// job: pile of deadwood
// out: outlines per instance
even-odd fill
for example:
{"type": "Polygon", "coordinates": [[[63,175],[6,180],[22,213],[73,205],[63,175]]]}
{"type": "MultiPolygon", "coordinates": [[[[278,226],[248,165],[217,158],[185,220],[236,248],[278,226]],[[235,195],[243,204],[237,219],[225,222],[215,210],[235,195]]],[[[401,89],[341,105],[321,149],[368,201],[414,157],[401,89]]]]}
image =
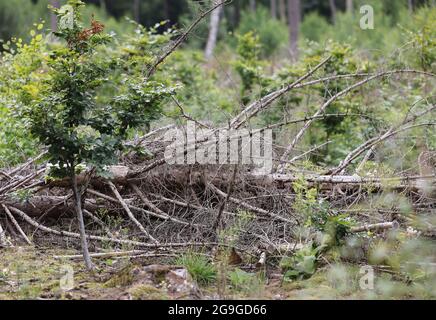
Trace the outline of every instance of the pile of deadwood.
{"type": "MultiPolygon", "coordinates": [[[[215,143],[209,137],[222,129],[236,130],[249,127],[250,121],[290,91],[339,79],[348,79],[350,85],[321,104],[315,113],[302,119],[287,119],[264,128],[247,131],[250,137],[267,129],[278,129],[294,126],[295,132],[286,145],[275,146],[272,172],[259,172],[255,166],[247,164],[170,164],[165,153],[171,141],[164,140],[170,130],[175,130],[175,124],[155,129],[127,144],[147,149],[150,155],[146,158],[134,152],[121,155],[119,165],[106,168],[111,178],[101,178],[90,173],[94,170],[86,170],[78,176],[83,202],[86,230],[93,256],[118,255],[160,255],[172,250],[191,249],[204,250],[220,245],[229,246],[259,256],[259,252],[291,251],[306,241],[297,230],[304,228],[305,218],[295,205],[296,193],[293,186],[296,181],[305,181],[309,187],[316,187],[318,200],[328,203],[328,215],[346,213],[356,222],[349,232],[356,233],[369,231],[382,233],[391,228],[401,228],[405,230],[414,224],[414,216],[434,215],[436,208],[434,161],[434,154],[428,151],[423,155],[427,162],[426,169],[414,174],[385,177],[362,177],[356,174],[356,168],[363,166],[385,141],[419,126],[434,128],[435,123],[429,120],[436,109],[434,105],[408,114],[402,123],[394,125],[358,146],[345,157],[337,167],[315,172],[298,168],[298,161],[308,156],[322,146],[315,146],[308,150],[297,151],[297,146],[311,125],[317,120],[335,116],[348,116],[343,114],[327,115],[325,111],[330,104],[368,83],[389,77],[393,81],[402,77],[417,77],[434,79],[434,75],[412,70],[385,71],[373,74],[334,75],[322,78],[316,77],[316,72],[330,59],[328,57],[304,76],[248,105],[223,128],[213,127],[189,116],[180,105],[181,116],[208,130],[185,146],[183,157],[190,151],[215,143]],[[388,207],[371,206],[370,198],[383,193],[397,194],[408,199],[413,214],[408,216],[401,215],[401,205],[388,207]],[[110,247],[110,254],[102,249],[110,247]]],[[[74,203],[69,179],[46,180],[48,169],[43,154],[17,167],[0,170],[0,224],[1,246],[7,246],[23,242],[46,245],[54,243],[80,247],[80,237],[74,212],[74,203]]],[[[420,229],[423,235],[434,235],[433,225],[420,229]]]]}

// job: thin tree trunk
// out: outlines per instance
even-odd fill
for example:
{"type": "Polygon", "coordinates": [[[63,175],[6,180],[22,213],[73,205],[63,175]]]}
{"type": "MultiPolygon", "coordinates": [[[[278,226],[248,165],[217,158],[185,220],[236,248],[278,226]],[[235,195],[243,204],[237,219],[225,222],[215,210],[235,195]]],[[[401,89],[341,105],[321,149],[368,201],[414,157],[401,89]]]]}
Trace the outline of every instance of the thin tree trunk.
{"type": "Polygon", "coordinates": [[[285,0],[279,0],[279,12],[280,20],[285,23],[287,22],[286,11],[286,4],[285,0]]]}
{"type": "Polygon", "coordinates": [[[332,23],[335,24],[336,22],[336,10],[337,12],[336,7],[335,0],[329,0],[329,3],[331,14],[332,23]]]}
{"type": "Polygon", "coordinates": [[[408,6],[410,15],[411,14],[413,14],[414,8],[413,0],[408,0],[408,6]]]}
{"type": "Polygon", "coordinates": [[[140,21],[140,0],[133,0],[133,15],[134,19],[138,24],[140,21]]]}
{"type": "Polygon", "coordinates": [[[75,210],[77,215],[78,221],[81,240],[82,252],[85,264],[88,270],[92,270],[93,266],[89,252],[86,234],[82,209],[82,205],[81,194],[78,189],[77,182],[77,177],[74,171],[74,165],[73,167],[73,173],[71,177],[73,193],[75,201],[75,210]]]}
{"type": "Polygon", "coordinates": [[[238,26],[240,21],[241,11],[241,2],[239,1],[233,1],[234,5],[233,22],[233,28],[235,28],[235,30],[238,26]]]}
{"type": "Polygon", "coordinates": [[[107,8],[106,4],[106,0],[100,0],[100,6],[104,11],[105,13],[107,8]]]}
{"type": "Polygon", "coordinates": [[[168,0],[164,0],[163,2],[164,8],[164,13],[165,19],[170,20],[170,9],[169,11],[170,5],[168,0]]]}
{"type": "Polygon", "coordinates": [[[353,0],[346,0],[346,12],[349,13],[353,14],[354,10],[353,0]]]}
{"type": "MultiPolygon", "coordinates": [[[[57,30],[57,17],[52,11],[50,16],[51,18],[51,28],[52,32],[56,32],[57,30]]],[[[60,5],[59,0],[51,0],[51,6],[55,7],[56,8],[60,8],[60,5]]]]}
{"type": "Polygon", "coordinates": [[[9,245],[7,243],[7,239],[4,231],[0,222],[0,248],[1,246],[5,246],[9,245]]]}
{"type": "Polygon", "coordinates": [[[298,43],[300,23],[301,18],[301,14],[300,10],[301,10],[300,0],[288,0],[288,19],[289,31],[290,49],[291,59],[295,62],[298,58],[298,43]]]}
{"type": "Polygon", "coordinates": [[[252,12],[256,11],[256,0],[250,0],[250,7],[251,11],[254,11],[252,12]]]}
{"type": "Polygon", "coordinates": [[[211,15],[209,33],[207,44],[205,50],[205,56],[206,60],[210,60],[211,59],[216,45],[219,29],[220,19],[220,15],[222,10],[222,6],[220,6],[211,13],[211,15]]]}
{"type": "Polygon", "coordinates": [[[277,19],[277,0],[270,0],[270,5],[271,15],[273,19],[277,19]]]}

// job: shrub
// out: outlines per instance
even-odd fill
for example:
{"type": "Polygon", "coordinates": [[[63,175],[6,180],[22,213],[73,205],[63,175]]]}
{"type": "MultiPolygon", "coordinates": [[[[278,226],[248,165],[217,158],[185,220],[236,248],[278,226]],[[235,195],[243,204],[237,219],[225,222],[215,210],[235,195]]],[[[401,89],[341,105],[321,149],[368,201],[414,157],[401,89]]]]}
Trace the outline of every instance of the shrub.
{"type": "Polygon", "coordinates": [[[186,268],[194,280],[201,285],[207,285],[215,281],[217,273],[215,268],[204,255],[198,254],[199,253],[188,252],[176,259],[175,264],[180,265],[186,268]]]}
{"type": "Polygon", "coordinates": [[[277,52],[277,50],[286,45],[288,37],[287,25],[275,19],[271,19],[269,11],[263,7],[259,7],[255,12],[247,11],[242,13],[240,24],[235,34],[245,34],[249,32],[254,32],[259,38],[261,46],[261,52],[262,56],[267,57],[277,52]]]}

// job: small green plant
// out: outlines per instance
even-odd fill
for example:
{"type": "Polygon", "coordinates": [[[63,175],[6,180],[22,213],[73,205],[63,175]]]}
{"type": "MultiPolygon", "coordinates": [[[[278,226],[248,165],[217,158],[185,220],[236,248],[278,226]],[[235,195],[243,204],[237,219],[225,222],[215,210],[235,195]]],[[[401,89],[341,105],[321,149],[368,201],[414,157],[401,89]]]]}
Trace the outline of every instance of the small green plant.
{"type": "MultiPolygon", "coordinates": [[[[79,0],[70,0],[67,4],[59,9],[53,8],[59,22],[58,29],[54,34],[63,42],[50,51],[45,59],[41,60],[36,72],[43,73],[47,75],[34,95],[23,94],[17,112],[26,123],[29,131],[42,144],[48,146],[48,159],[53,166],[50,175],[57,177],[65,177],[70,179],[75,201],[75,208],[78,219],[84,260],[88,269],[93,268],[89,254],[82,210],[81,191],[77,183],[78,166],[86,165],[91,171],[103,176],[106,175],[105,167],[117,162],[117,153],[125,148],[123,142],[128,136],[129,130],[147,125],[159,116],[162,102],[173,93],[174,89],[161,82],[155,81],[137,73],[128,74],[135,71],[135,62],[130,59],[122,59],[118,56],[104,53],[105,48],[113,37],[104,33],[104,25],[93,19],[89,28],[82,26],[81,8],[85,5],[79,0]],[[117,94],[109,97],[101,92],[108,83],[118,87],[117,94]]],[[[29,77],[36,71],[32,70],[23,74],[23,78],[29,77]]]]}
{"type": "Polygon", "coordinates": [[[234,63],[235,69],[241,78],[242,82],[241,91],[242,102],[245,104],[249,102],[250,98],[250,93],[252,92],[256,85],[266,84],[266,77],[262,74],[264,73],[263,69],[264,63],[259,56],[261,46],[259,42],[259,37],[252,32],[249,32],[245,34],[237,36],[238,42],[237,50],[238,58],[234,63]]]}
{"type": "Polygon", "coordinates": [[[250,212],[244,211],[238,211],[236,218],[231,225],[227,225],[225,229],[220,231],[218,235],[219,241],[227,247],[234,246],[239,239],[240,235],[243,231],[243,228],[251,221],[255,218],[250,212]]]}
{"type": "Polygon", "coordinates": [[[203,285],[208,285],[212,283],[216,280],[217,272],[215,268],[209,260],[204,255],[197,253],[191,252],[187,252],[181,256],[176,259],[175,264],[180,265],[186,268],[192,277],[198,284],[203,285]]]}
{"type": "Polygon", "coordinates": [[[295,200],[292,208],[304,219],[304,225],[310,232],[309,238],[318,239],[315,241],[311,241],[302,248],[296,251],[292,256],[283,258],[281,262],[281,266],[285,271],[285,279],[295,279],[299,280],[310,277],[315,273],[319,260],[320,255],[337,246],[342,245],[343,241],[350,229],[354,224],[353,220],[346,214],[339,214],[330,208],[328,203],[324,202],[318,198],[318,190],[314,187],[311,188],[306,180],[302,176],[293,183],[293,188],[295,192],[295,200]]]}
{"type": "Polygon", "coordinates": [[[239,34],[245,34],[249,32],[256,34],[262,47],[259,53],[264,57],[269,57],[278,52],[282,48],[286,46],[288,37],[288,32],[286,24],[276,19],[271,19],[270,14],[266,8],[260,6],[255,12],[247,11],[242,14],[240,24],[236,32],[239,34]]]}
{"type": "Polygon", "coordinates": [[[284,278],[286,280],[299,280],[303,279],[308,278],[314,274],[316,270],[318,258],[319,253],[321,252],[320,248],[310,243],[297,251],[293,256],[289,257],[284,257],[280,264],[281,268],[285,271],[284,278]]]}
{"type": "Polygon", "coordinates": [[[32,197],[35,190],[33,189],[27,189],[23,190],[17,190],[17,191],[13,193],[13,197],[17,199],[21,202],[25,202],[26,201],[32,197]]]}
{"type": "Polygon", "coordinates": [[[235,289],[242,292],[251,294],[260,289],[262,285],[262,281],[261,277],[257,274],[249,273],[238,268],[236,268],[233,270],[228,272],[228,277],[230,285],[235,289]]]}

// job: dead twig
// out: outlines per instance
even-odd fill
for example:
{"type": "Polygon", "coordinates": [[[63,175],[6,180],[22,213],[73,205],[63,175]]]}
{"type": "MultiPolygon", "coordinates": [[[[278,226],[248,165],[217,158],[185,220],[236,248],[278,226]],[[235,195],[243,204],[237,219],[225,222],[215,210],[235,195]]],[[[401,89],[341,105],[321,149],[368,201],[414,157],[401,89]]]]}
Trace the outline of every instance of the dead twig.
{"type": "Polygon", "coordinates": [[[131,211],[128,205],[127,205],[115,186],[112,182],[108,182],[108,184],[110,188],[124,209],[127,214],[129,218],[146,236],[148,238],[153,242],[157,244],[158,244],[158,241],[152,236],[149,233],[144,227],[136,218],[131,211]]]}
{"type": "Polygon", "coordinates": [[[2,205],[2,206],[6,214],[13,224],[17,230],[26,242],[27,244],[32,245],[32,243],[30,240],[24,232],[14,217],[10,211],[8,207],[3,204],[2,205]]]}
{"type": "Polygon", "coordinates": [[[213,227],[217,232],[221,229],[222,225],[221,226],[222,220],[222,215],[224,211],[225,207],[228,202],[233,191],[233,189],[237,172],[237,165],[234,166],[233,175],[228,186],[227,194],[224,200],[221,204],[218,213],[216,220],[213,226],[213,227]]]}
{"type": "Polygon", "coordinates": [[[165,61],[165,59],[173,53],[186,39],[189,35],[202,20],[213,11],[219,7],[224,5],[230,2],[230,0],[221,1],[206,11],[201,14],[188,28],[174,43],[164,54],[159,57],[149,70],[147,74],[147,78],[150,78],[156,71],[158,66],[165,61]]]}
{"type": "Polygon", "coordinates": [[[395,221],[391,222],[387,222],[372,224],[364,224],[366,225],[356,227],[352,227],[350,230],[351,233],[357,233],[367,231],[379,231],[389,229],[396,229],[399,227],[399,223],[395,221]]]}
{"type": "MultiPolygon", "coordinates": [[[[232,197],[228,197],[229,201],[233,202],[249,210],[260,214],[269,216],[275,219],[280,220],[286,223],[293,224],[295,224],[290,220],[274,213],[251,205],[241,200],[232,197]]],[[[219,189],[215,186],[212,184],[208,184],[208,188],[209,187],[216,193],[220,196],[224,198],[227,198],[227,194],[219,189]]]]}

